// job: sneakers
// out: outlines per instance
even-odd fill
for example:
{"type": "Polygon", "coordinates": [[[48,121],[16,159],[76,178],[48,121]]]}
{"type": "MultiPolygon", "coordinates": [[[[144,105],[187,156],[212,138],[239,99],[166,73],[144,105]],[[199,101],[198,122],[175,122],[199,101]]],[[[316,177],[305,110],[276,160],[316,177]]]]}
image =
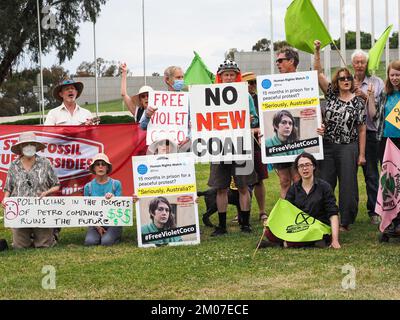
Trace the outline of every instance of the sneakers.
{"type": "Polygon", "coordinates": [[[370,217],[370,223],[374,225],[379,225],[381,222],[380,216],[376,215],[374,215],[370,217]]]}
{"type": "Polygon", "coordinates": [[[242,225],[240,228],[242,232],[249,233],[253,232],[252,231],[251,227],[249,226],[251,225],[242,225]]]}
{"type": "Polygon", "coordinates": [[[216,227],[214,231],[214,232],[211,233],[211,236],[220,236],[226,234],[227,232],[226,228],[216,227]]]}

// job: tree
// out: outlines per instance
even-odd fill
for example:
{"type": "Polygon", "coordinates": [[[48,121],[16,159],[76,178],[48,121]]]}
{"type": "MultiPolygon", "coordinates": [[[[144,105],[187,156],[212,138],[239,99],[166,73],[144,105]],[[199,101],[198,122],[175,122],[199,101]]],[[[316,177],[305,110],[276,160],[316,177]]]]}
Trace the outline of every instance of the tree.
{"type": "Polygon", "coordinates": [[[276,51],[282,48],[283,47],[291,46],[284,40],[282,41],[278,41],[274,42],[274,51],[276,51]]]}
{"type": "Polygon", "coordinates": [[[228,59],[234,61],[235,59],[235,53],[239,51],[235,48],[232,48],[228,50],[225,54],[225,59],[228,59]]]}
{"type": "Polygon", "coordinates": [[[259,40],[258,40],[256,44],[252,46],[252,51],[260,51],[264,52],[266,51],[270,51],[270,47],[271,41],[266,39],[267,38],[263,38],[259,40]]]}
{"type": "MultiPolygon", "coordinates": [[[[354,31],[349,31],[345,33],[346,39],[346,49],[356,49],[356,32],[354,31]]],[[[372,37],[370,33],[365,33],[367,32],[360,31],[361,49],[370,49],[371,47],[371,39],[372,37]]],[[[340,38],[336,40],[335,39],[336,46],[337,44],[338,49],[340,49],[340,38]]],[[[335,48],[333,44],[331,44],[331,48],[333,49],[335,48]]]]}
{"type": "Polygon", "coordinates": [[[389,45],[390,49],[397,49],[398,47],[398,37],[399,33],[397,32],[393,32],[392,37],[390,37],[389,41],[389,45]]]}
{"type": "MultiPolygon", "coordinates": [[[[25,54],[31,57],[34,61],[38,62],[38,43],[37,12],[36,1],[30,0],[0,0],[0,85],[2,85],[13,65],[19,58],[25,54]]],[[[100,11],[100,6],[105,4],[107,0],[70,0],[66,1],[56,0],[40,0],[39,3],[41,8],[47,5],[51,5],[55,14],[57,25],[57,29],[42,30],[42,50],[44,54],[49,53],[51,49],[56,49],[60,64],[66,60],[71,58],[78,47],[79,43],[76,39],[79,34],[79,24],[84,21],[95,21],[100,11]]]]}
{"type": "Polygon", "coordinates": [[[161,75],[157,72],[153,72],[152,75],[153,77],[158,76],[159,76],[161,75]]]}
{"type": "MultiPolygon", "coordinates": [[[[38,67],[33,69],[25,69],[20,72],[15,72],[12,78],[8,79],[1,87],[0,94],[0,116],[18,115],[20,112],[20,107],[23,106],[26,113],[30,112],[39,111],[38,94],[33,92],[33,86],[38,86],[37,77],[40,71],[38,67]]],[[[48,87],[49,90],[44,94],[46,108],[52,108],[57,106],[60,104],[52,95],[52,88],[64,79],[69,78],[68,71],[64,70],[62,66],[53,66],[49,69],[45,68],[43,70],[43,79],[44,85],[48,87]]]]}
{"type": "MultiPolygon", "coordinates": [[[[117,62],[104,60],[103,58],[99,57],[97,60],[97,77],[114,77],[120,75],[120,71],[117,62]]],[[[76,71],[76,77],[94,77],[95,73],[95,65],[94,61],[91,62],[83,61],[78,67],[76,71]]]]}

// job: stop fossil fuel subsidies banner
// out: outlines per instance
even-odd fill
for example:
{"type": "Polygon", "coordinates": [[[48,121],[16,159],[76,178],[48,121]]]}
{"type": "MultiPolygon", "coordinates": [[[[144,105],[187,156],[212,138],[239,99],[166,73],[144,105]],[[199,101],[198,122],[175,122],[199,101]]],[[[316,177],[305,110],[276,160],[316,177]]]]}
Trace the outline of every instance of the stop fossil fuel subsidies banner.
{"type": "Polygon", "coordinates": [[[140,129],[137,124],[113,124],[111,125],[85,126],[37,126],[15,125],[0,125],[0,199],[4,198],[3,190],[10,165],[18,156],[11,152],[11,145],[17,143],[21,132],[30,131],[35,133],[37,141],[46,145],[45,149],[37,153],[37,155],[48,158],[56,172],[61,184],[58,195],[67,196],[72,195],[76,196],[83,195],[83,186],[93,178],[88,169],[92,159],[98,152],[106,153],[113,167],[110,176],[114,179],[121,180],[123,195],[131,196],[133,191],[131,156],[146,154],[147,149],[145,144],[146,132],[140,129]]]}

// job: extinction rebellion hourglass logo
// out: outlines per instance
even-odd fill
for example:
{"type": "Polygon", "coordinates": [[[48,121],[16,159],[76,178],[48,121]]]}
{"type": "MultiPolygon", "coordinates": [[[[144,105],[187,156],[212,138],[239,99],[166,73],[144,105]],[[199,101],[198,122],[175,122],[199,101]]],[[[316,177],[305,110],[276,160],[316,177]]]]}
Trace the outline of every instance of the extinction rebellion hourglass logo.
{"type": "Polygon", "coordinates": [[[396,164],[391,161],[385,161],[382,166],[382,171],[380,181],[380,186],[382,194],[382,201],[377,201],[379,206],[381,206],[383,211],[389,211],[394,209],[398,204],[400,200],[400,169],[396,164]]]}

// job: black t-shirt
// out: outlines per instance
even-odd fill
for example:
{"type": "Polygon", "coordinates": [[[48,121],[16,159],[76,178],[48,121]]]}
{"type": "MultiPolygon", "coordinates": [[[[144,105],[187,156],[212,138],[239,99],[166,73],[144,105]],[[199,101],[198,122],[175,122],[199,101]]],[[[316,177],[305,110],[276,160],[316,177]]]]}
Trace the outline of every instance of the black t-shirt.
{"type": "Polygon", "coordinates": [[[308,195],[304,190],[302,186],[302,180],[299,181],[293,184],[287,192],[286,199],[299,209],[313,217],[328,225],[331,225],[330,220],[330,216],[337,215],[339,210],[336,204],[336,200],[332,189],[328,182],[318,178],[314,178],[314,184],[308,195]]]}

